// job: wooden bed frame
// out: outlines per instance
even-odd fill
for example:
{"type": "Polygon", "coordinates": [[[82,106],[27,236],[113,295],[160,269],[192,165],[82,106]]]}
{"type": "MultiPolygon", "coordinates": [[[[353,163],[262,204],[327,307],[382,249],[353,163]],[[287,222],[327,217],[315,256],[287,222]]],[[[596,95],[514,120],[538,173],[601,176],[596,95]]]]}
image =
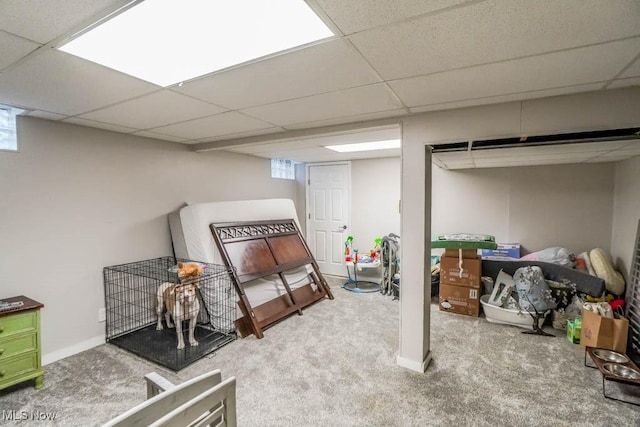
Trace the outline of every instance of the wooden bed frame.
{"type": "Polygon", "coordinates": [[[210,228],[217,246],[227,267],[232,272],[232,276],[239,298],[239,305],[244,317],[237,320],[236,325],[239,335],[243,337],[252,333],[259,339],[264,337],[263,330],[278,321],[295,312],[302,316],[302,309],[315,302],[326,297],[330,299],[334,298],[329,287],[293,218],[284,220],[248,221],[210,224],[210,228]],[[247,282],[277,273],[287,293],[253,308],[246,296],[244,286],[247,282]],[[313,271],[308,275],[309,283],[294,290],[290,288],[284,273],[290,270],[311,264],[313,271]],[[310,285],[315,284],[316,290],[310,285]]]}

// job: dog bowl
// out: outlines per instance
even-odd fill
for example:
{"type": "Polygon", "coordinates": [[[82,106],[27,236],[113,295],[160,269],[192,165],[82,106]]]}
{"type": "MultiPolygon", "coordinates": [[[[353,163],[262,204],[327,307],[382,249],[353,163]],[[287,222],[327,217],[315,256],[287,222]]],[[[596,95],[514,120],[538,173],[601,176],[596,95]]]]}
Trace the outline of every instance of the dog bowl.
{"type": "Polygon", "coordinates": [[[592,353],[597,357],[602,360],[609,362],[617,363],[621,363],[623,364],[629,362],[629,359],[624,355],[614,351],[603,349],[595,349],[592,353]]]}
{"type": "Polygon", "coordinates": [[[608,363],[603,365],[603,369],[609,373],[622,378],[633,380],[640,380],[640,372],[626,366],[614,363],[608,363]]]}

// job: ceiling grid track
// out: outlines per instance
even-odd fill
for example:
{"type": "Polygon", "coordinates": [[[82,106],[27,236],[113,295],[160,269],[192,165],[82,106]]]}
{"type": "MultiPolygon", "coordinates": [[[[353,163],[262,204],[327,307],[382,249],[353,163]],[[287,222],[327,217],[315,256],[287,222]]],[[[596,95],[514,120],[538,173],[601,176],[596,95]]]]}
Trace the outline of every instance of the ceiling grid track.
{"type": "Polygon", "coordinates": [[[632,67],[637,61],[640,61],[640,53],[639,53],[622,69],[611,79],[602,87],[602,89],[606,89],[618,78],[622,75],[623,75],[625,71],[632,67]]]}

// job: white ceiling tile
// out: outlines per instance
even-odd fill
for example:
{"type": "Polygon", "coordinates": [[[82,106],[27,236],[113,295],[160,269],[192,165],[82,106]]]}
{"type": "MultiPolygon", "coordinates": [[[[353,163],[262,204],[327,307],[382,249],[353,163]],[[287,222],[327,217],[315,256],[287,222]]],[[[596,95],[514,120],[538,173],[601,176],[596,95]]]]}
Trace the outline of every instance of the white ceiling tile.
{"type": "Polygon", "coordinates": [[[181,87],[175,87],[171,89],[214,103],[235,109],[265,104],[380,82],[380,79],[362,57],[344,40],[336,39],[267,59],[186,83],[181,87]]]}
{"type": "Polygon", "coordinates": [[[400,149],[386,150],[382,150],[366,152],[346,153],[331,152],[330,150],[322,149],[309,149],[307,150],[301,150],[293,152],[275,152],[250,154],[252,155],[265,158],[286,158],[290,160],[307,163],[316,162],[339,161],[365,159],[379,158],[400,157],[400,149]]]}
{"type": "Polygon", "coordinates": [[[354,160],[376,158],[382,158],[401,157],[401,148],[395,149],[379,150],[363,152],[346,153],[344,154],[349,154],[349,160],[354,160]]]}
{"type": "MultiPolygon", "coordinates": [[[[399,125],[393,125],[391,126],[378,128],[364,129],[351,132],[332,135],[328,135],[316,137],[309,140],[310,142],[320,146],[343,144],[357,143],[388,140],[397,139],[401,139],[401,131],[399,125]]],[[[303,143],[307,141],[300,141],[303,143]]]]}
{"type": "Polygon", "coordinates": [[[301,139],[259,144],[244,145],[228,148],[229,151],[267,158],[276,158],[280,157],[292,160],[306,162],[368,158],[395,157],[400,156],[400,149],[380,150],[350,153],[339,153],[325,148],[326,145],[342,144],[375,141],[400,138],[400,130],[398,126],[359,130],[347,133],[317,136],[301,139]]]}
{"type": "Polygon", "coordinates": [[[223,108],[167,90],[162,90],[147,95],[85,114],[78,117],[109,123],[117,123],[124,126],[140,129],[147,129],[207,116],[227,111],[223,108]]]}
{"type": "Polygon", "coordinates": [[[640,154],[640,140],[636,140],[638,141],[631,142],[627,144],[614,152],[618,153],[623,153],[640,154]]]}
{"type": "Polygon", "coordinates": [[[4,30],[41,43],[46,43],[98,13],[123,2],[114,0],[33,0],[23,1],[17,0],[2,1],[0,17],[0,29],[4,30]]]}
{"type": "Polygon", "coordinates": [[[434,153],[433,157],[450,169],[473,167],[469,164],[479,167],[507,167],[533,165],[570,164],[568,163],[615,161],[629,158],[640,154],[640,142],[626,141],[607,141],[606,142],[575,144],[568,144],[549,146],[523,147],[455,152],[434,153]]]}
{"type": "Polygon", "coordinates": [[[401,133],[398,127],[393,128],[366,130],[340,134],[316,136],[305,138],[276,142],[246,145],[235,147],[233,149],[247,154],[272,152],[290,152],[318,148],[325,150],[324,146],[333,145],[346,144],[368,142],[395,139],[401,139],[401,133]]]}
{"type": "Polygon", "coordinates": [[[39,109],[67,115],[76,115],[117,102],[157,90],[156,86],[99,65],[53,49],[48,50],[35,54],[18,65],[0,74],[0,93],[1,101],[34,109],[39,109]]]}
{"type": "Polygon", "coordinates": [[[188,140],[184,138],[176,137],[168,135],[155,132],[147,131],[140,131],[132,133],[134,135],[141,136],[150,138],[163,140],[170,141],[174,142],[187,143],[188,140]]]}
{"type": "Polygon", "coordinates": [[[468,151],[462,151],[458,152],[445,152],[433,153],[433,156],[438,158],[441,162],[446,163],[453,161],[454,162],[459,162],[463,161],[468,162],[473,162],[473,159],[471,155],[468,151]]]}
{"type": "Polygon", "coordinates": [[[269,127],[267,128],[262,128],[255,130],[239,132],[236,132],[232,134],[227,134],[215,137],[208,137],[199,139],[192,142],[193,144],[211,142],[230,139],[245,138],[253,136],[258,136],[284,132],[285,130],[279,127],[269,127]]]}
{"type": "MultiPolygon", "coordinates": [[[[294,161],[306,163],[322,162],[337,161],[348,160],[345,156],[341,156],[340,153],[328,153],[302,152],[300,153],[296,153],[288,157],[284,157],[294,161]]],[[[283,156],[277,157],[267,157],[270,158],[283,158],[283,156]]]]}
{"type": "Polygon", "coordinates": [[[282,149],[277,148],[268,150],[261,149],[263,147],[253,147],[253,149],[237,151],[242,153],[256,155],[271,158],[286,158],[291,160],[295,160],[293,157],[299,158],[301,156],[333,156],[338,153],[334,152],[323,147],[314,146],[296,150],[282,149]]]}
{"type": "MultiPolygon", "coordinates": [[[[266,144],[265,146],[261,145],[243,145],[230,147],[225,149],[227,151],[232,151],[237,153],[250,154],[256,155],[278,151],[278,144],[266,144]]],[[[293,149],[288,151],[294,151],[293,149]]]]}
{"type": "Polygon", "coordinates": [[[330,119],[299,123],[285,126],[287,129],[291,130],[327,126],[349,123],[359,122],[373,120],[398,117],[406,115],[407,113],[406,109],[396,109],[392,110],[388,110],[371,113],[360,114],[349,116],[345,115],[340,117],[330,119]]]}
{"type": "Polygon", "coordinates": [[[580,162],[593,157],[601,153],[602,152],[589,152],[587,153],[582,153],[560,154],[555,153],[541,154],[527,154],[505,153],[491,157],[479,158],[474,158],[474,162],[479,165],[480,164],[500,161],[509,163],[516,162],[521,163],[545,161],[563,161],[580,162]]]}
{"type": "Polygon", "coordinates": [[[526,147],[518,147],[498,149],[487,149],[473,150],[472,155],[475,159],[508,157],[523,156],[556,156],[561,157],[579,155],[594,155],[620,149],[629,145],[628,141],[623,142],[613,141],[603,141],[599,142],[572,144],[566,144],[526,147]]]}
{"type": "Polygon", "coordinates": [[[74,117],[73,117],[62,120],[62,122],[76,124],[88,127],[92,127],[123,133],[131,133],[137,130],[137,129],[122,126],[90,120],[74,117]]]}
{"type": "Polygon", "coordinates": [[[390,110],[401,108],[402,106],[384,83],[323,94],[245,109],[241,110],[251,116],[282,126],[321,120],[331,119],[390,110]]]}
{"type": "Polygon", "coordinates": [[[473,162],[450,162],[448,163],[444,163],[447,169],[453,170],[460,169],[465,169],[474,168],[475,166],[473,162]]]}
{"type": "Polygon", "coordinates": [[[365,0],[355,1],[332,0],[315,0],[343,33],[348,34],[360,31],[369,28],[387,24],[461,4],[473,0],[404,0],[400,2],[394,1],[365,0]]]}
{"type": "MultiPolygon", "coordinates": [[[[635,62],[620,75],[619,78],[640,77],[640,58],[638,58],[635,62]]],[[[636,49],[638,50],[640,54],[640,47],[636,49]]]]}
{"type": "Polygon", "coordinates": [[[394,81],[389,83],[391,87],[407,106],[411,107],[420,106],[534,91],[599,82],[603,84],[614,76],[626,64],[632,59],[634,45],[640,43],[640,39],[632,39],[583,48],[509,61],[394,81]]]}
{"type": "Polygon", "coordinates": [[[617,79],[612,82],[607,88],[610,89],[614,89],[632,86],[636,86],[640,85],[640,77],[635,77],[633,78],[617,79]]]}
{"type": "Polygon", "coordinates": [[[151,131],[174,136],[181,137],[189,140],[193,140],[207,138],[224,135],[231,135],[254,130],[271,128],[274,126],[260,120],[252,118],[237,112],[226,112],[221,114],[156,128],[151,131]]]}
{"type": "Polygon", "coordinates": [[[438,167],[442,169],[447,169],[447,166],[435,156],[432,156],[432,163],[438,167]]]}
{"type": "Polygon", "coordinates": [[[615,152],[612,152],[604,154],[591,158],[585,162],[591,163],[608,162],[614,162],[621,161],[633,158],[633,157],[640,156],[640,153],[633,153],[615,152]]]}
{"type": "Polygon", "coordinates": [[[603,7],[600,0],[570,0],[558,2],[519,0],[497,0],[482,2],[443,13],[359,33],[349,36],[352,42],[379,73],[386,79],[395,79],[426,74],[474,65],[488,63],[640,35],[640,2],[633,0],[621,0],[616,2],[615,7],[603,7]]]}
{"type": "Polygon", "coordinates": [[[14,62],[25,56],[40,46],[39,44],[29,41],[17,36],[0,31],[0,52],[3,52],[0,56],[0,70],[2,70],[14,62]]]}
{"type": "Polygon", "coordinates": [[[46,111],[37,110],[33,110],[21,115],[40,118],[50,120],[54,120],[54,121],[63,119],[67,117],[67,116],[55,113],[48,112],[46,111]]]}
{"type": "Polygon", "coordinates": [[[417,113],[433,111],[448,110],[469,107],[525,100],[575,93],[593,91],[599,90],[604,85],[601,83],[594,83],[590,84],[535,91],[523,93],[504,95],[444,103],[410,108],[410,113],[417,113]]]}
{"type": "Polygon", "coordinates": [[[583,158],[571,159],[558,159],[549,157],[551,158],[533,159],[524,159],[520,158],[510,159],[497,159],[493,161],[489,160],[490,159],[475,162],[475,167],[480,168],[503,167],[513,167],[524,166],[543,165],[566,164],[582,163],[588,159],[583,158]]]}

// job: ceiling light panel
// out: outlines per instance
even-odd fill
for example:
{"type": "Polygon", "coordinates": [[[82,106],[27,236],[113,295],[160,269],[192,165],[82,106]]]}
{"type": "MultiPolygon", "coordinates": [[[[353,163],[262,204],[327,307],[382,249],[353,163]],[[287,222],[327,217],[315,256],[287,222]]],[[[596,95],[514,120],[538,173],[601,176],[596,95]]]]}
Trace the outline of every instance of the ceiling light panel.
{"type": "Polygon", "coordinates": [[[146,0],[74,39],[59,48],[64,51],[164,87],[191,79],[258,58],[332,36],[332,32],[303,0],[281,0],[275,1],[247,0],[214,1],[206,0],[146,0]]]}
{"type": "Polygon", "coordinates": [[[348,152],[354,152],[367,151],[387,149],[393,149],[400,148],[401,142],[398,138],[393,140],[389,140],[369,142],[351,144],[333,145],[329,146],[325,146],[325,148],[335,151],[343,153],[348,152]]]}

